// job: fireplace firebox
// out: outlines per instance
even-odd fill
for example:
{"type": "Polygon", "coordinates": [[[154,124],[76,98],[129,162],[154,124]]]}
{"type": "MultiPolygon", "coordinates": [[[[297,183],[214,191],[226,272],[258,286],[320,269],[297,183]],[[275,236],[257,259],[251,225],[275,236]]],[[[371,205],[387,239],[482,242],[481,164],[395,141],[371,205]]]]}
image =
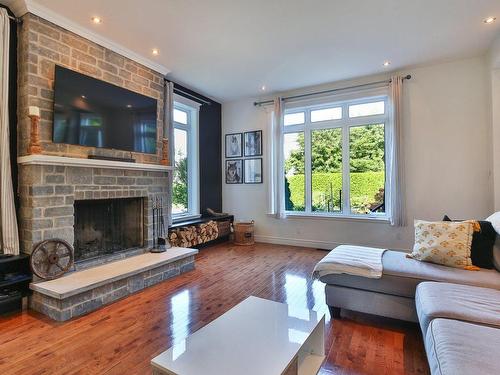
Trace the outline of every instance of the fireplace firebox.
{"type": "Polygon", "coordinates": [[[75,239],[75,261],[81,261],[93,258],[103,257],[118,252],[144,247],[144,198],[125,198],[119,199],[79,200],[74,203],[75,222],[74,229],[75,239]]]}

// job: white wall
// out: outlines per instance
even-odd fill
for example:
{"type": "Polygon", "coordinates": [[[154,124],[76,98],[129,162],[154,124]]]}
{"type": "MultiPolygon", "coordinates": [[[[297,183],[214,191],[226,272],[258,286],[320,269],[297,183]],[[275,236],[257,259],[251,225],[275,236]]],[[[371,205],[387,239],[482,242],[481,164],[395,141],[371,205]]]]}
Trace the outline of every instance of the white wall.
{"type": "MultiPolygon", "coordinates": [[[[366,222],[342,219],[305,219],[291,218],[279,220],[267,215],[268,182],[270,177],[266,168],[263,185],[223,185],[223,206],[225,211],[235,214],[236,219],[254,219],[256,223],[256,236],[259,241],[327,248],[343,243],[410,249],[413,243],[413,218],[439,220],[447,213],[453,218],[484,218],[493,211],[491,112],[489,72],[486,58],[475,58],[448,63],[404,70],[414,78],[405,82],[404,130],[405,134],[406,198],[409,227],[396,228],[384,223],[366,222]]],[[[252,106],[254,98],[223,103],[223,134],[262,129],[265,143],[264,164],[267,167],[269,131],[266,110],[252,106]]],[[[367,77],[364,81],[369,82],[380,77],[367,77]]]]}
{"type": "Polygon", "coordinates": [[[500,35],[493,45],[490,52],[491,86],[491,100],[492,108],[491,106],[492,119],[493,163],[494,187],[494,197],[495,211],[500,211],[500,35]]]}

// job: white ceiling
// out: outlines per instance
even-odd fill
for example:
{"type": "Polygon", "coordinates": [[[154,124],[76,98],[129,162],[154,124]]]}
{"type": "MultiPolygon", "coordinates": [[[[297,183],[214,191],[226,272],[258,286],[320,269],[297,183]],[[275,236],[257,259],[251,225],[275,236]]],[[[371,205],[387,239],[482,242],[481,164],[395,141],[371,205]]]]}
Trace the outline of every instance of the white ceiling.
{"type": "Polygon", "coordinates": [[[262,94],[259,87],[266,85],[268,92],[284,90],[378,73],[388,70],[381,65],[386,60],[391,60],[390,71],[412,65],[478,55],[485,53],[500,29],[500,0],[245,0],[90,0],[82,1],[36,0],[37,3],[137,53],[168,67],[171,71],[169,77],[222,101],[262,94]],[[497,16],[499,20],[491,25],[485,25],[481,20],[490,15],[497,16]],[[103,18],[102,25],[92,25],[90,18],[96,15],[103,18]],[[160,49],[160,55],[154,58],[150,52],[154,46],[160,49]]]}

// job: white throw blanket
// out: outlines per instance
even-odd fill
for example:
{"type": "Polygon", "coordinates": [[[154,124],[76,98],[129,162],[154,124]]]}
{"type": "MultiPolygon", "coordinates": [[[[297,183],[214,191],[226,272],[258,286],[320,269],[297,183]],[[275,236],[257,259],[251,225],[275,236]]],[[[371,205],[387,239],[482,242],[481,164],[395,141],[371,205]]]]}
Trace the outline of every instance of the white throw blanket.
{"type": "Polygon", "coordinates": [[[386,249],[359,246],[345,245],[341,245],[329,252],[315,267],[313,273],[313,277],[318,278],[330,274],[346,274],[371,278],[381,278],[383,269],[382,261],[382,257],[386,249]]]}

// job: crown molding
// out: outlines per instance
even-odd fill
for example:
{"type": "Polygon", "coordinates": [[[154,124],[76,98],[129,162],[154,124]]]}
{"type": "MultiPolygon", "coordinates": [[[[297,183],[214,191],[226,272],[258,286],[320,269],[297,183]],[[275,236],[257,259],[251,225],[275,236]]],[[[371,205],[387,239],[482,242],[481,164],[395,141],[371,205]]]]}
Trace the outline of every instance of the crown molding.
{"type": "Polygon", "coordinates": [[[1,3],[6,6],[13,12],[16,17],[20,17],[27,13],[28,12],[27,8],[26,1],[22,0],[1,0],[0,3],[1,3]]]}
{"type": "Polygon", "coordinates": [[[165,76],[171,71],[168,68],[125,47],[89,29],[82,26],[59,14],[43,6],[32,0],[2,0],[18,18],[27,13],[31,13],[38,16],[63,28],[89,40],[106,48],[137,62],[165,76]]]}

